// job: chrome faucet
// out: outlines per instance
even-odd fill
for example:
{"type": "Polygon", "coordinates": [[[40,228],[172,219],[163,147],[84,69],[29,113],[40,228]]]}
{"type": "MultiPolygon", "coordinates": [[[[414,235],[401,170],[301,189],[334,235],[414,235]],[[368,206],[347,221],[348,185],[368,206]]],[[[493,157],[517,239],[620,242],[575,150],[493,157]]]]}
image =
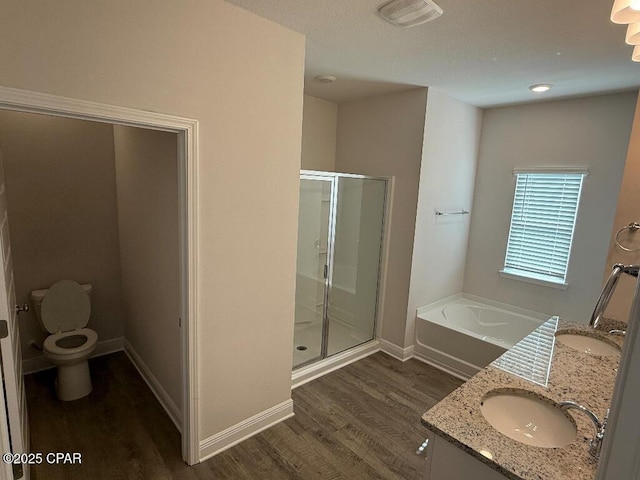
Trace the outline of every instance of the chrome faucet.
{"type": "Polygon", "coordinates": [[[600,320],[605,311],[614,292],[614,291],[622,272],[637,278],[640,272],[640,265],[624,265],[619,263],[614,265],[611,273],[602,291],[592,314],[589,325],[595,329],[598,325],[600,320]]]}
{"type": "Polygon", "coordinates": [[[580,411],[587,415],[593,423],[595,432],[593,437],[589,443],[589,453],[598,460],[609,415],[609,408],[607,411],[603,420],[601,422],[598,418],[592,411],[581,405],[573,401],[564,401],[559,403],[560,408],[564,410],[575,409],[580,411]]]}
{"type": "Polygon", "coordinates": [[[626,336],[626,330],[614,329],[612,331],[611,329],[608,333],[615,336],[626,336]]]}

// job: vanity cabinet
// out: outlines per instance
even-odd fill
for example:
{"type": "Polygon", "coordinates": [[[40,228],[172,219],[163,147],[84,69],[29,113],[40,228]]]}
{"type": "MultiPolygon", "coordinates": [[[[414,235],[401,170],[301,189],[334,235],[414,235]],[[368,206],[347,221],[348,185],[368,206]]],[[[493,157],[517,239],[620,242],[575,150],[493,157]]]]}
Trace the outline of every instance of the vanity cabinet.
{"type": "Polygon", "coordinates": [[[434,433],[429,431],[427,436],[429,443],[423,454],[424,456],[426,452],[424,480],[504,480],[507,478],[498,472],[451,443],[434,433]]]}

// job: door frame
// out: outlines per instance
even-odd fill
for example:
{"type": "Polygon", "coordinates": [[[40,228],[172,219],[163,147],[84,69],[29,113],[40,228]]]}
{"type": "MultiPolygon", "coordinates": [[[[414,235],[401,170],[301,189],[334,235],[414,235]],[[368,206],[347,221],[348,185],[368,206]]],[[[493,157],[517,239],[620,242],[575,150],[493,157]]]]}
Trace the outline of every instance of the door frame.
{"type": "Polygon", "coordinates": [[[627,326],[624,344],[618,368],[618,373],[610,406],[610,414],[605,433],[604,440],[596,474],[596,480],[617,479],[635,479],[640,478],[640,444],[631,440],[637,437],[640,426],[640,418],[637,413],[637,408],[640,397],[640,329],[640,278],[636,283],[635,293],[627,326]]]}
{"type": "Polygon", "coordinates": [[[182,440],[182,459],[191,466],[200,461],[199,455],[197,375],[198,371],[197,346],[198,262],[197,222],[198,218],[198,120],[75,99],[71,98],[0,86],[0,109],[100,122],[172,132],[178,134],[178,179],[179,183],[181,323],[182,403],[181,434],[182,440]]]}

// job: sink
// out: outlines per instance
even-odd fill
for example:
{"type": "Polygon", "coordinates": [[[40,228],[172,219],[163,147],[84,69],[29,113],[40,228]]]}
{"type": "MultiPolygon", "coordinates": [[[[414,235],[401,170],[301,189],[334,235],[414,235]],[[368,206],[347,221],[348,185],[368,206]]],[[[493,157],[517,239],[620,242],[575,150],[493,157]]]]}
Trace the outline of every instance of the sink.
{"type": "Polygon", "coordinates": [[[620,353],[620,348],[613,342],[607,342],[606,340],[589,335],[587,332],[571,332],[563,333],[561,332],[556,334],[557,341],[569,347],[584,353],[595,355],[615,355],[620,353]]]}
{"type": "Polygon", "coordinates": [[[562,447],[576,440],[577,430],[575,422],[571,416],[553,401],[524,390],[494,390],[487,393],[481,403],[481,412],[489,424],[498,431],[512,439],[531,446],[550,448],[562,447]]]}

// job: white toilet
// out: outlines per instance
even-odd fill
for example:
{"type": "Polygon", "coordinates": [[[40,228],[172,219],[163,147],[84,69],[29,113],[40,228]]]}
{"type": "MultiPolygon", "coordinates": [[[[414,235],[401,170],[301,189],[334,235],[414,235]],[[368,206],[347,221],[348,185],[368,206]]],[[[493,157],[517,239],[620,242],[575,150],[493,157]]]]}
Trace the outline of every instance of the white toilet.
{"type": "Polygon", "coordinates": [[[85,328],[89,320],[91,311],[90,298],[93,286],[89,284],[81,285],[71,280],[61,280],[48,289],[38,290],[31,292],[31,299],[35,310],[35,314],[43,329],[51,334],[45,339],[43,347],[44,357],[57,366],[56,392],[60,400],[68,401],[82,398],[91,392],[92,386],[88,364],[88,358],[96,348],[98,336],[95,331],[85,328]]]}

